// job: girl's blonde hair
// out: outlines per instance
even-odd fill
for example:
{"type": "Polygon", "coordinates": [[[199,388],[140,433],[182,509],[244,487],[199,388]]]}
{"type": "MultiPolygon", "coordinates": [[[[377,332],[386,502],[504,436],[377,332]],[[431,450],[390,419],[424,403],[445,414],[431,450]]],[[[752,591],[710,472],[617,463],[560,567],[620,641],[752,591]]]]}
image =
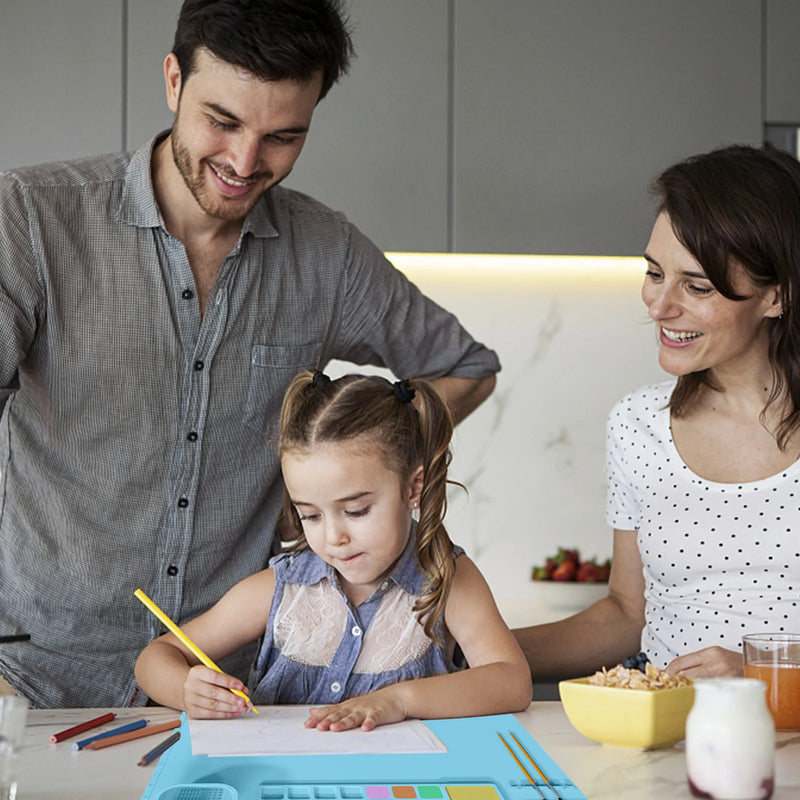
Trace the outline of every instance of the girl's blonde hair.
{"type": "MultiPolygon", "coordinates": [[[[320,372],[305,371],[296,377],[287,391],[281,410],[279,436],[279,453],[310,453],[320,444],[368,437],[387,466],[405,483],[420,464],[423,469],[423,486],[420,498],[416,556],[418,565],[427,580],[414,608],[427,636],[436,639],[436,623],[442,618],[455,570],[452,544],[443,522],[446,511],[447,470],[451,459],[449,446],[454,426],[450,411],[431,385],[421,380],[390,382],[380,376],[348,375],[332,381],[320,372]]],[[[286,493],[283,514],[297,533],[297,550],[307,546],[299,516],[286,493]]]]}

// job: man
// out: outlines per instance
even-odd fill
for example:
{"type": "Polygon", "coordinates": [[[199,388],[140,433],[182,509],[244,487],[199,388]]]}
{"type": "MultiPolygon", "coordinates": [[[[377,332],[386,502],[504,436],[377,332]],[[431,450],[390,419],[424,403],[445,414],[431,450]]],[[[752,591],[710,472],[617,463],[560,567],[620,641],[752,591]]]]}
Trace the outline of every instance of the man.
{"type": "MultiPolygon", "coordinates": [[[[490,394],[499,365],[495,354],[471,339],[454,317],[424,297],[345,218],[307,197],[279,186],[300,154],[317,103],[349,65],[351,41],[336,0],[185,0],[172,51],[164,62],[168,104],[175,114],[174,126],[137,152],[18,170],[0,175],[0,401],[5,407],[0,426],[0,631],[31,633],[31,642],[2,647],[0,677],[38,706],[115,706],[147,702],[134,683],[132,665],[138,653],[159,631],[158,623],[132,595],[141,588],[173,618],[183,622],[206,609],[239,579],[263,567],[271,552],[283,490],[272,436],[283,392],[296,372],[336,359],[387,366],[400,376],[430,377],[461,419],[490,394]]],[[[245,655],[227,670],[246,670],[245,655]]]]}

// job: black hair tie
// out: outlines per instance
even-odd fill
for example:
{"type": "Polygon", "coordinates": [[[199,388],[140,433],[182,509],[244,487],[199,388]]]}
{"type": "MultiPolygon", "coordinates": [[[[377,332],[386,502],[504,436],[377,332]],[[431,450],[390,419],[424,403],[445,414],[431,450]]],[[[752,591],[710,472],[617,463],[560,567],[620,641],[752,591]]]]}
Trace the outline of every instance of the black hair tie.
{"type": "Polygon", "coordinates": [[[393,385],[394,392],[399,401],[405,403],[409,403],[414,399],[416,392],[410,385],[408,379],[404,379],[396,382],[393,385]]]}
{"type": "Polygon", "coordinates": [[[318,388],[327,384],[331,382],[331,378],[321,371],[318,370],[314,372],[311,383],[314,388],[318,388]]]}

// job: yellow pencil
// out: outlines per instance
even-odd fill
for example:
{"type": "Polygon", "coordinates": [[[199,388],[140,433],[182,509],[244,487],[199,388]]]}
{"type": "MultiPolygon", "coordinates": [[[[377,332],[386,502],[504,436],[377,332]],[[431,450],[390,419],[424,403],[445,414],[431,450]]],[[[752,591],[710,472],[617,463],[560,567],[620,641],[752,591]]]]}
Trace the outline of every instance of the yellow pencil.
{"type": "Polygon", "coordinates": [[[544,800],[544,795],[533,778],[519,759],[513,750],[500,733],[498,732],[498,736],[514,760],[528,779],[531,784],[537,791],[542,798],[544,800]]]}
{"type": "MultiPolygon", "coordinates": [[[[189,639],[179,626],[174,623],[140,588],[134,592],[135,597],[141,601],[198,659],[207,667],[220,673],[224,672],[195,644],[189,639]]],[[[245,700],[250,708],[257,714],[259,713],[245,693],[239,690],[230,689],[233,693],[245,700]]]]}

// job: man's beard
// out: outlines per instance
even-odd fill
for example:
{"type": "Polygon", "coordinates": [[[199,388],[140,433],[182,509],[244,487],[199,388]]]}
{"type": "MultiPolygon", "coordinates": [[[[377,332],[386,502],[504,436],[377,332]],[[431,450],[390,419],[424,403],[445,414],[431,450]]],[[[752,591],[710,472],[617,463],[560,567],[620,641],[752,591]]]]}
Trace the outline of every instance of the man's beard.
{"type": "MultiPolygon", "coordinates": [[[[230,222],[237,222],[243,220],[252,209],[266,190],[257,195],[243,199],[219,197],[214,197],[204,177],[204,161],[198,162],[197,171],[193,170],[191,152],[181,143],[176,123],[171,135],[171,144],[173,160],[187,187],[202,210],[209,216],[230,222]]],[[[268,188],[275,184],[268,184],[268,188]]]]}

